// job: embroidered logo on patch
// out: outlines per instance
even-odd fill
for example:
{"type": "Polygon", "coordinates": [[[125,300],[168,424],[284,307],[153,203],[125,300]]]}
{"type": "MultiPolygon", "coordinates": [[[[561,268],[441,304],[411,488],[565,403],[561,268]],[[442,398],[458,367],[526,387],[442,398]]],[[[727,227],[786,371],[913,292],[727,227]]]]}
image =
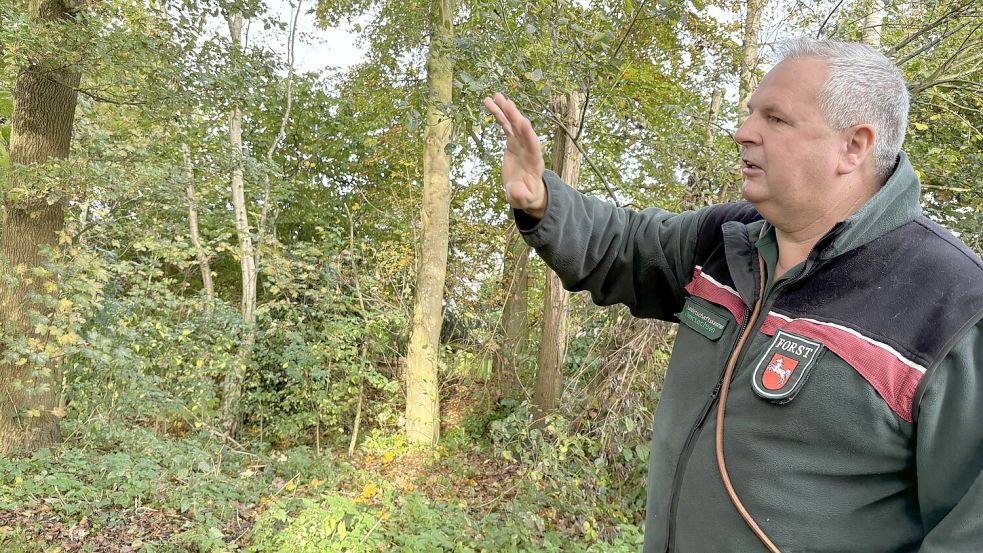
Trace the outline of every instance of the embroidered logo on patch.
{"type": "Polygon", "coordinates": [[[779,330],[775,335],[764,355],[759,361],[752,375],[752,386],[756,394],[775,403],[786,403],[792,400],[805,383],[811,369],[824,347],[822,343],[779,330]]]}
{"type": "Polygon", "coordinates": [[[729,320],[714,312],[691,297],[686,299],[682,312],[678,316],[680,320],[695,330],[711,340],[716,340],[720,338],[729,320]]]}

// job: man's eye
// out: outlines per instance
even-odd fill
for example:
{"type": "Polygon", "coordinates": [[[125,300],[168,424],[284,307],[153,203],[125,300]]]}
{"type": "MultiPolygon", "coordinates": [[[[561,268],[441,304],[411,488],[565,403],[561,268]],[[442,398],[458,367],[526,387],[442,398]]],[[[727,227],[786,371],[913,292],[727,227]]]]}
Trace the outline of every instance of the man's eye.
{"type": "Polygon", "coordinates": [[[768,116],[768,118],[769,122],[784,123],[784,120],[776,116],[772,115],[768,116]]]}

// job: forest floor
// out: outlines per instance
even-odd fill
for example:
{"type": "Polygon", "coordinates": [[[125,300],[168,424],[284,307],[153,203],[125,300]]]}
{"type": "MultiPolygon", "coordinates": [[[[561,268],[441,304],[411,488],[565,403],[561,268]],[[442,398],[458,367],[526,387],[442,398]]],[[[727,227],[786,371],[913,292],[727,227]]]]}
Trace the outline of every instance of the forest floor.
{"type": "MultiPolygon", "coordinates": [[[[261,451],[222,443],[208,433],[179,428],[166,432],[129,421],[90,421],[76,421],[73,433],[59,446],[24,457],[0,461],[0,552],[67,552],[275,551],[292,552],[367,551],[638,551],[642,542],[637,509],[625,509],[617,496],[604,492],[603,471],[581,459],[514,455],[478,442],[460,430],[447,430],[439,448],[426,451],[407,445],[399,434],[367,436],[351,459],[342,445],[317,451],[307,446],[261,451]]],[[[454,406],[448,405],[448,419],[453,418],[454,406]]]]}

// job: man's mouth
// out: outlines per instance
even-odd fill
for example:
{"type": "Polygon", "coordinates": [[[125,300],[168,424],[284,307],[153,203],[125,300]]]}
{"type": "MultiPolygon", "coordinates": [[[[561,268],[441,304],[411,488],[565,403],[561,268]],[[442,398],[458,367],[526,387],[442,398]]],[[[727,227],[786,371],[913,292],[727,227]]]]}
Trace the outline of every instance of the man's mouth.
{"type": "Polygon", "coordinates": [[[746,169],[753,169],[762,170],[761,167],[755,164],[744,158],[741,159],[742,165],[742,167],[746,169]]]}

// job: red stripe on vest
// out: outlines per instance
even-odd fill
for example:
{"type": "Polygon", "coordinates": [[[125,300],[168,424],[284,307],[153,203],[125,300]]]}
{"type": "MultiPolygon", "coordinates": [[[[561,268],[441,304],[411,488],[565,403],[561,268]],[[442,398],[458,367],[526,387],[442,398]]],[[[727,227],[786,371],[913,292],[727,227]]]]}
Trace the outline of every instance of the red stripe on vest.
{"type": "Polygon", "coordinates": [[[735,318],[739,324],[743,324],[746,307],[743,301],[737,293],[722,287],[710,279],[707,275],[703,274],[701,268],[696,267],[692,280],[684,288],[690,295],[699,297],[715,304],[725,307],[735,318]]]}
{"type": "Polygon", "coordinates": [[[769,313],[761,327],[763,333],[772,337],[779,329],[819,341],[854,368],[878,393],[895,413],[905,421],[912,422],[912,405],[914,394],[923,374],[916,369],[904,363],[895,355],[880,345],[839,328],[824,325],[801,319],[787,320],[769,313]]]}

